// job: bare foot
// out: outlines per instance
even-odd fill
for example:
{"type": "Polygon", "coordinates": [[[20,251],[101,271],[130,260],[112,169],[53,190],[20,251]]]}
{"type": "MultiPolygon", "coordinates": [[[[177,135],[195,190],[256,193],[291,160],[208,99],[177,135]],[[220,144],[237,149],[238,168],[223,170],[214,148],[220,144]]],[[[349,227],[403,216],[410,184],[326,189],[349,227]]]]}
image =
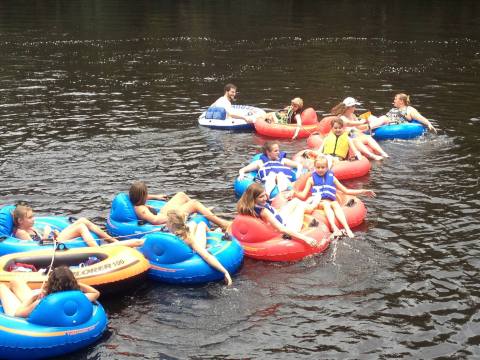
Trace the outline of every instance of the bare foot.
{"type": "Polygon", "coordinates": [[[372,156],[373,159],[379,161],[379,160],[383,160],[383,157],[379,155],[376,155],[372,156]]]}
{"type": "Polygon", "coordinates": [[[344,229],[344,230],[346,234],[349,238],[354,238],[354,233],[349,229],[344,229]]]}

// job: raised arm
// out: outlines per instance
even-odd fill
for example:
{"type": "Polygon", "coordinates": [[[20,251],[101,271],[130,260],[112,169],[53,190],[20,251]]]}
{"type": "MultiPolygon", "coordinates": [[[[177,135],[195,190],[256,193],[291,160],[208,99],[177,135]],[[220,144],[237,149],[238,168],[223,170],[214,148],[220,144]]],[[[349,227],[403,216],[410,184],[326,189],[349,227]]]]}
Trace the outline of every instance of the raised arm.
{"type": "Polygon", "coordinates": [[[91,286],[83,283],[78,283],[80,289],[91,302],[92,302],[96,301],[99,297],[100,296],[100,292],[91,286]]]}

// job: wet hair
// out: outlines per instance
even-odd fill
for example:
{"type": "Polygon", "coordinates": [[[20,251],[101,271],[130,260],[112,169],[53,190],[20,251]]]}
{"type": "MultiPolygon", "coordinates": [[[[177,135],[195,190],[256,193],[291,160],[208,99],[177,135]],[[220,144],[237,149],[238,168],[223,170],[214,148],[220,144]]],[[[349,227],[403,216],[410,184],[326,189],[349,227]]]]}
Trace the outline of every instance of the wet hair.
{"type": "Polygon", "coordinates": [[[256,183],[252,183],[243,194],[239,200],[237,204],[237,212],[241,215],[257,216],[255,212],[255,208],[256,200],[265,190],[262,184],[256,183]]]}
{"type": "Polygon", "coordinates": [[[148,189],[146,184],[142,181],[135,181],[131,186],[129,190],[129,196],[130,200],[134,206],[144,205],[146,203],[148,194],[148,189]]]}
{"type": "Polygon", "coordinates": [[[267,150],[268,152],[272,151],[274,145],[278,145],[279,143],[276,141],[266,141],[262,147],[262,150],[263,154],[267,155],[267,150]]]}
{"type": "Polygon", "coordinates": [[[335,116],[339,116],[343,115],[348,107],[342,101],[333,107],[330,111],[331,114],[335,116]]]}
{"type": "Polygon", "coordinates": [[[26,217],[29,212],[33,211],[32,208],[26,205],[17,205],[14,210],[13,213],[13,221],[15,226],[18,226],[19,224],[19,220],[24,218],[25,217],[26,217]]]}
{"type": "Polygon", "coordinates": [[[291,103],[296,105],[299,106],[299,110],[303,108],[304,104],[303,99],[302,99],[298,97],[297,97],[293,99],[292,98],[291,103]]]}
{"type": "Polygon", "coordinates": [[[55,268],[50,272],[48,280],[46,284],[45,291],[46,295],[58,292],[64,291],[75,290],[79,290],[79,285],[72,272],[67,266],[61,266],[55,268]]]}
{"type": "Polygon", "coordinates": [[[190,232],[185,220],[186,220],[186,215],[183,213],[176,210],[169,210],[167,213],[167,226],[171,232],[186,241],[190,243],[190,232]]]}
{"type": "Polygon", "coordinates": [[[339,117],[336,117],[331,120],[331,126],[333,129],[334,124],[340,124],[343,129],[344,124],[343,120],[339,117]]]}
{"type": "Polygon", "coordinates": [[[411,105],[410,104],[410,96],[404,93],[399,93],[395,95],[407,106],[411,105]]]}
{"type": "Polygon", "coordinates": [[[234,84],[230,83],[229,83],[225,85],[224,88],[224,92],[227,92],[231,90],[231,89],[235,89],[236,91],[237,87],[234,84]]]}

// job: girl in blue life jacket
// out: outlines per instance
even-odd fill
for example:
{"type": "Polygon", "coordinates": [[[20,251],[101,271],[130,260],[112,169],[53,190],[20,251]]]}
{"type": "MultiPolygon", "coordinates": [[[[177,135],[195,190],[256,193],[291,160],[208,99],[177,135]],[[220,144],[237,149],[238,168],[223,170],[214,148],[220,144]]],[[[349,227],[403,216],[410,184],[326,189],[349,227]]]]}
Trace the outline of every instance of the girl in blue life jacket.
{"type": "Polygon", "coordinates": [[[18,279],[12,280],[8,285],[4,284],[0,284],[0,299],[6,315],[27,318],[44,297],[50,294],[63,291],[76,290],[82,291],[88,299],[92,302],[96,301],[100,295],[99,291],[88,285],[77,282],[71,270],[65,266],[60,266],[51,271],[49,275],[48,280],[43,288],[38,292],[32,291],[25,281],[18,279]]]}
{"type": "Polygon", "coordinates": [[[273,207],[263,186],[258,183],[252,183],[247,189],[237,203],[237,211],[240,215],[244,215],[256,217],[271,225],[280,232],[303,241],[311,246],[317,246],[322,247],[327,239],[323,239],[319,244],[315,238],[307,236],[300,232],[303,225],[303,221],[305,212],[305,204],[297,199],[292,199],[280,209],[278,210],[273,207]]]}
{"type": "Polygon", "coordinates": [[[323,207],[327,219],[333,231],[333,236],[340,236],[342,233],[335,223],[335,216],[345,230],[347,236],[353,239],[354,235],[348,224],[343,210],[337,200],[336,193],[337,189],[346,194],[351,195],[365,195],[373,197],[377,195],[372,190],[362,189],[348,189],[343,185],[334,177],[333,172],[329,170],[327,157],[318,157],[314,163],[314,171],[307,181],[304,189],[299,193],[294,192],[294,196],[304,199],[312,190],[312,196],[306,202],[307,204],[306,211],[311,212],[316,209],[319,205],[323,207]]]}
{"type": "Polygon", "coordinates": [[[257,170],[259,178],[264,185],[267,194],[271,194],[272,191],[277,185],[279,192],[291,189],[293,177],[295,173],[292,168],[296,168],[297,177],[299,176],[303,168],[301,164],[287,158],[285,153],[281,152],[280,151],[278,142],[268,141],[262,146],[263,153],[259,160],[253,162],[239,170],[239,180],[243,179],[245,173],[257,170]]]}

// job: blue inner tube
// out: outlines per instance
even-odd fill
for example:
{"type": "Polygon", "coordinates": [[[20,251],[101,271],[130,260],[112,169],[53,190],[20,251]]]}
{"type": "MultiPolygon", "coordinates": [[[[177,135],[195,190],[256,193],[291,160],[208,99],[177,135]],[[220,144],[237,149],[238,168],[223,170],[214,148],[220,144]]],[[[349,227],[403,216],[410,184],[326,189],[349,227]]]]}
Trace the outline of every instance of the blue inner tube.
{"type": "Polygon", "coordinates": [[[373,130],[371,135],[377,140],[381,140],[404,139],[411,139],[416,138],[422,135],[427,129],[420,123],[414,120],[415,121],[405,123],[389,125],[385,125],[373,130]]]}
{"type": "MultiPolygon", "coordinates": [[[[210,266],[206,262],[178,237],[170,233],[157,232],[145,236],[144,246],[140,249],[146,258],[150,261],[151,267],[147,275],[152,279],[163,282],[175,284],[199,284],[214,281],[218,281],[224,278],[223,274],[210,266]]],[[[238,271],[243,260],[243,249],[237,240],[232,237],[230,240],[223,240],[223,233],[215,232],[207,232],[207,250],[232,274],[238,271]]]]}
{"type": "MultiPolygon", "coordinates": [[[[159,230],[164,225],[155,225],[139,220],[127,193],[120,193],[115,196],[113,201],[106,225],[107,230],[113,237],[122,236],[120,240],[138,238],[142,237],[147,233],[159,230]]],[[[156,200],[148,200],[146,204],[159,212],[166,203],[166,201],[156,200]]],[[[190,219],[197,222],[202,221],[208,222],[204,216],[200,215],[194,215],[190,219]]]]}
{"type": "MultiPolygon", "coordinates": [[[[8,205],[0,209],[0,256],[13,253],[53,248],[53,243],[49,242],[41,242],[30,240],[21,240],[13,236],[13,230],[14,226],[13,219],[13,212],[15,208],[15,205],[8,205]]],[[[48,225],[54,230],[62,231],[76,219],[71,217],[51,216],[46,217],[35,217],[34,228],[41,230],[47,225],[48,225]]],[[[75,248],[88,246],[80,237],[64,242],[68,248],[75,248]]],[[[96,234],[91,235],[96,238],[98,243],[101,243],[96,234]]]]}
{"type": "Polygon", "coordinates": [[[86,347],[95,342],[101,337],[107,326],[107,316],[102,306],[98,303],[92,304],[81,291],[66,291],[49,295],[41,301],[27,319],[5,315],[3,308],[0,305],[0,353],[2,358],[11,359],[33,359],[48,358],[63,355],[86,347]]]}

